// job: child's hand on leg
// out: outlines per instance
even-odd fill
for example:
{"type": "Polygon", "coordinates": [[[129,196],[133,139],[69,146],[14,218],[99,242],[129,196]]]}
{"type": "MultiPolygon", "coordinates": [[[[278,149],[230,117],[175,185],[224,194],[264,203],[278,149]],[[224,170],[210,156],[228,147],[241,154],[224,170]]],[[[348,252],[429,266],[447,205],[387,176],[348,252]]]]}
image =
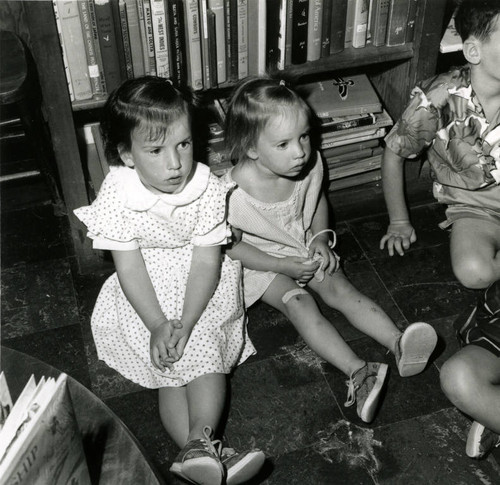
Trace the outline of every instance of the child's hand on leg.
{"type": "Polygon", "coordinates": [[[321,264],[320,269],[326,272],[331,276],[338,269],[340,260],[339,256],[335,253],[328,242],[323,240],[317,239],[312,242],[309,248],[309,258],[314,261],[320,261],[321,264]]]}
{"type": "Polygon", "coordinates": [[[412,243],[416,242],[417,239],[415,231],[410,222],[405,220],[406,221],[394,221],[389,224],[386,235],[383,236],[380,242],[380,250],[384,249],[386,242],[389,255],[393,256],[395,251],[401,256],[403,256],[405,251],[409,249],[412,243]]]}
{"type": "Polygon", "coordinates": [[[319,261],[311,261],[311,259],[291,256],[280,259],[280,273],[289,276],[300,283],[305,284],[310,281],[320,266],[319,261]]]}

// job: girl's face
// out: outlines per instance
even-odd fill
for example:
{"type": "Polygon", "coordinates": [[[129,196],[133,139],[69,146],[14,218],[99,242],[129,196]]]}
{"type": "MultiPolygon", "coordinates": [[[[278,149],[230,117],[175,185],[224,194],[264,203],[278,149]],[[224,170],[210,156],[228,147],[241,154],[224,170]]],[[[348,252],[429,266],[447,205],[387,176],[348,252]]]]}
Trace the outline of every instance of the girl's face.
{"type": "Polygon", "coordinates": [[[265,173],[279,177],[293,178],[299,175],[308,161],[311,154],[311,148],[309,131],[310,127],[306,114],[301,110],[291,110],[284,114],[277,114],[271,117],[258,139],[255,147],[249,150],[248,155],[265,173]]]}
{"type": "Polygon", "coordinates": [[[188,118],[186,114],[170,126],[164,138],[155,141],[149,140],[147,131],[135,129],[131,135],[131,151],[120,151],[120,156],[127,167],[134,168],[145,187],[155,194],[176,194],[182,191],[190,178],[193,166],[193,152],[190,123],[188,118]]]}

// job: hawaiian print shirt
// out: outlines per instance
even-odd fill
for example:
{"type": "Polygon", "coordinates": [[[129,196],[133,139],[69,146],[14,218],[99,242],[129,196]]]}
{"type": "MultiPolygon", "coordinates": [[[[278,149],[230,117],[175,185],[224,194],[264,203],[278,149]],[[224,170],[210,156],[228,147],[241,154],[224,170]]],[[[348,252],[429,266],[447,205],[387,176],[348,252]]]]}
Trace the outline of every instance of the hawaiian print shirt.
{"type": "Polygon", "coordinates": [[[427,149],[427,157],[431,167],[434,179],[434,193],[439,201],[448,204],[462,204],[485,208],[489,211],[500,213],[500,155],[500,111],[496,113],[494,119],[489,123],[471,85],[470,76],[470,67],[467,65],[424,81],[412,91],[410,101],[401,117],[385,139],[386,145],[397,154],[408,159],[416,158],[422,151],[427,149]]]}

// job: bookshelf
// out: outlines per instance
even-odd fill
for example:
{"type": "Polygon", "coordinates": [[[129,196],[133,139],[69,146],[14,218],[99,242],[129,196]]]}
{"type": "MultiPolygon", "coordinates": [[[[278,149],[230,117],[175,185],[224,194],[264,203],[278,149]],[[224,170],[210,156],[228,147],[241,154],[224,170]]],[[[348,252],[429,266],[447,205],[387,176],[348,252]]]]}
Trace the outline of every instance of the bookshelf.
{"type": "MultiPolygon", "coordinates": [[[[89,203],[85,175],[79,153],[76,131],[79,117],[101,107],[104,102],[95,100],[71,102],[68,90],[51,0],[21,2],[9,0],[2,3],[4,10],[9,8],[16,13],[12,19],[14,29],[22,34],[30,46],[38,68],[45,109],[71,227],[71,235],[80,272],[87,272],[102,265],[102,259],[92,248],[83,228],[71,211],[89,203]]],[[[376,47],[370,45],[363,48],[348,47],[341,52],[321,59],[287,67],[286,74],[298,79],[310,80],[316,77],[341,72],[364,72],[368,74],[390,115],[395,119],[400,115],[407,101],[410,90],[417,82],[435,74],[441,37],[446,23],[444,18],[449,0],[418,0],[415,29],[413,42],[393,47],[384,46],[376,47]]],[[[411,166],[408,175],[411,179],[418,177],[418,167],[411,166]]]]}

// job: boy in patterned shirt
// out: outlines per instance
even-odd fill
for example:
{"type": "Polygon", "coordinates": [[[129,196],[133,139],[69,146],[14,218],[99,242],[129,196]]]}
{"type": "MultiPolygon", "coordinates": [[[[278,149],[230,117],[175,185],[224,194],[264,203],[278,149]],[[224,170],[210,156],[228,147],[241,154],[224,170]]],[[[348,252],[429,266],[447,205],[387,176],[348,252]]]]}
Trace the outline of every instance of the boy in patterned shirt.
{"type": "Polygon", "coordinates": [[[431,168],[434,195],[439,202],[447,205],[446,219],[439,227],[451,227],[450,253],[454,275],[464,287],[482,291],[477,305],[471,313],[456,321],[457,334],[463,347],[442,366],[440,378],[442,389],[451,402],[474,420],[468,435],[466,451],[469,456],[479,458],[500,444],[500,160],[500,0],[463,0],[456,11],[455,26],[463,41],[463,54],[468,64],[422,82],[413,90],[409,104],[400,119],[387,136],[382,168],[384,193],[390,220],[387,232],[380,241],[381,250],[386,246],[390,255],[403,255],[416,240],[416,233],[410,222],[408,209],[404,198],[403,165],[405,159],[414,159],[425,150],[431,168]]]}

